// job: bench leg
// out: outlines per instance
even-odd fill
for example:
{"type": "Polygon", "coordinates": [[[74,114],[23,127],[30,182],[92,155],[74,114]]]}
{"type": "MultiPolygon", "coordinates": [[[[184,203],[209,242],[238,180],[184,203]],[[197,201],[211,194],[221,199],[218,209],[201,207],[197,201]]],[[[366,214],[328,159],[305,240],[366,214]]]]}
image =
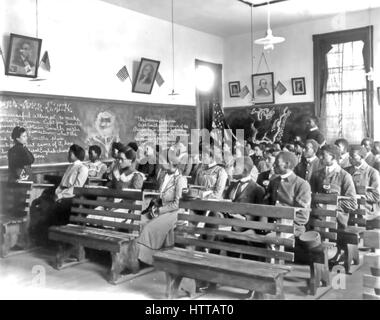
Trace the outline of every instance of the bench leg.
{"type": "Polygon", "coordinates": [[[74,245],[76,246],[65,244],[59,244],[58,246],[58,250],[54,267],[59,270],[63,269],[63,268],[71,266],[85,262],[86,260],[84,247],[79,245],[74,245]],[[64,263],[68,258],[73,257],[78,261],[68,263],[64,263]]]}
{"type": "Polygon", "coordinates": [[[172,299],[176,297],[177,297],[179,286],[181,282],[182,278],[181,276],[177,276],[169,273],[166,273],[166,296],[168,299],[172,299]]]}
{"type": "Polygon", "coordinates": [[[348,244],[346,244],[344,249],[345,251],[345,253],[344,266],[347,274],[350,274],[352,261],[355,265],[359,265],[359,252],[358,245],[348,244]]]}
{"type": "Polygon", "coordinates": [[[121,274],[123,270],[124,269],[122,256],[120,252],[112,252],[111,255],[112,260],[112,264],[110,273],[110,277],[109,282],[113,283],[117,283],[121,278],[122,276],[121,274]]]}
{"type": "Polygon", "coordinates": [[[10,249],[10,244],[8,240],[7,239],[6,228],[4,225],[0,225],[0,256],[1,258],[5,258],[8,254],[10,249]]]}
{"type": "Polygon", "coordinates": [[[330,281],[329,270],[327,262],[325,264],[312,262],[310,264],[310,274],[311,274],[309,286],[309,290],[311,295],[315,295],[317,293],[317,289],[321,286],[321,282],[322,282],[322,286],[326,286],[330,285],[330,281]]]}

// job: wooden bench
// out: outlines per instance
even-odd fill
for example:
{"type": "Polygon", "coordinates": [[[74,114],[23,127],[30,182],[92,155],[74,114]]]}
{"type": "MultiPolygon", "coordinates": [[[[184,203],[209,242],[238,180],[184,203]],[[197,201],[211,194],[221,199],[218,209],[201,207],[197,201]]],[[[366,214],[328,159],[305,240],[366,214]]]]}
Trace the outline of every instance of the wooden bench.
{"type": "MultiPolygon", "coordinates": [[[[346,197],[339,196],[335,194],[312,194],[312,200],[313,206],[318,205],[323,207],[311,209],[311,217],[308,225],[311,230],[315,230],[319,232],[323,241],[323,246],[330,248],[335,245],[340,248],[345,252],[344,257],[344,267],[347,274],[353,273],[360,266],[359,251],[358,247],[360,242],[360,234],[364,229],[352,226],[347,226],[344,230],[338,229],[337,216],[338,201],[346,197]]],[[[327,280],[325,275],[323,277],[324,281],[327,280]]]]}
{"type": "Polygon", "coordinates": [[[0,211],[0,257],[4,258],[11,255],[24,253],[33,249],[35,249],[33,241],[30,236],[29,230],[30,220],[30,206],[33,200],[39,197],[46,188],[52,187],[52,185],[46,184],[35,184],[29,180],[28,182],[14,183],[3,182],[0,187],[1,189],[1,195],[0,202],[1,206],[0,211]]]}
{"type": "Polygon", "coordinates": [[[364,231],[364,244],[365,246],[373,249],[375,251],[373,253],[369,253],[365,255],[364,260],[365,264],[370,268],[370,274],[365,274],[363,277],[363,284],[365,291],[363,294],[363,299],[370,300],[380,300],[380,237],[380,230],[373,230],[369,231],[364,231]]]}
{"type": "Polygon", "coordinates": [[[139,236],[140,230],[140,226],[139,222],[141,217],[140,213],[134,212],[128,210],[136,210],[141,212],[142,208],[141,202],[142,200],[142,192],[137,190],[131,190],[125,191],[103,188],[86,188],[74,188],[74,196],[69,225],[53,226],[49,228],[49,239],[59,243],[55,264],[55,268],[59,270],[86,261],[84,248],[88,248],[110,252],[112,260],[112,264],[109,280],[113,285],[133,278],[152,270],[148,269],[143,269],[142,273],[123,275],[122,272],[125,266],[123,262],[123,247],[127,245],[129,241],[139,236]],[[64,261],[72,256],[77,260],[67,263],[64,261]],[[114,199],[122,199],[122,202],[114,202],[114,199]],[[113,221],[103,220],[104,218],[109,219],[118,219],[113,221]],[[120,209],[129,211],[127,212],[118,212],[120,209]]]}
{"type": "Polygon", "coordinates": [[[278,207],[252,204],[205,200],[180,200],[180,208],[216,212],[227,212],[233,214],[242,214],[253,217],[275,218],[277,222],[261,222],[191,214],[178,214],[178,225],[175,231],[175,247],[160,251],[154,255],[154,265],[157,269],[166,272],[167,282],[166,295],[170,298],[175,297],[182,278],[188,278],[255,291],[252,297],[259,298],[273,296],[280,299],[284,299],[283,284],[283,277],[293,269],[289,266],[285,266],[284,261],[294,261],[294,252],[295,240],[286,236],[294,236],[294,230],[293,221],[295,217],[295,209],[290,207],[278,207]],[[265,230],[273,233],[270,235],[263,235],[253,232],[255,230],[265,230]],[[247,231],[239,232],[231,230],[233,226],[247,229],[247,231]],[[251,259],[264,257],[264,261],[256,261],[251,259]],[[291,225],[284,224],[282,219],[287,219],[291,225]],[[239,257],[230,257],[232,252],[239,257]],[[221,255],[214,251],[219,250],[221,255]],[[275,263],[270,263],[271,258],[275,263]],[[210,228],[211,224],[215,228],[210,228]]]}

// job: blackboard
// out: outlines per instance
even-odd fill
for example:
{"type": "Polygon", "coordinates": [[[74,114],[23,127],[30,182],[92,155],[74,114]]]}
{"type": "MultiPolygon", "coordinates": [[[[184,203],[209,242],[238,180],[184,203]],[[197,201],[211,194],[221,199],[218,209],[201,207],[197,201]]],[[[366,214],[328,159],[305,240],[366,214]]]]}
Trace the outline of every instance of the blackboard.
{"type": "Polygon", "coordinates": [[[0,166],[7,165],[7,152],[13,143],[10,137],[13,128],[17,125],[25,127],[28,132],[28,147],[36,158],[35,164],[55,164],[67,162],[67,152],[70,145],[76,143],[88,150],[88,146],[93,144],[98,145],[102,148],[103,159],[110,159],[110,148],[113,141],[120,141],[124,143],[135,141],[141,144],[150,139],[154,139],[161,144],[165,139],[168,144],[175,141],[176,136],[189,136],[191,129],[197,128],[196,106],[171,105],[133,102],[64,96],[7,92],[0,92],[0,166]]]}
{"type": "Polygon", "coordinates": [[[224,112],[227,124],[234,130],[243,128],[246,140],[253,136],[255,143],[265,142],[270,143],[277,141],[283,143],[292,141],[296,135],[300,136],[304,140],[306,133],[304,122],[305,118],[314,114],[314,102],[306,102],[302,103],[296,103],[280,104],[264,106],[249,106],[225,108],[224,112]]]}

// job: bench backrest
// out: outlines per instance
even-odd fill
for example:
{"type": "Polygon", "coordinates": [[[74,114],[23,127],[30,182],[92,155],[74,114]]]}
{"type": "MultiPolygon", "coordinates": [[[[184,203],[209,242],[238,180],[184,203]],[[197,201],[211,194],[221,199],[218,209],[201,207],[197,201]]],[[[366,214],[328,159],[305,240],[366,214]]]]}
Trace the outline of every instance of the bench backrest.
{"type": "Polygon", "coordinates": [[[336,194],[321,194],[317,193],[312,195],[312,208],[309,221],[307,226],[311,229],[319,232],[321,236],[321,240],[325,242],[337,242],[337,230],[338,226],[336,218],[337,216],[338,198],[340,197],[336,194]]]}
{"type": "Polygon", "coordinates": [[[186,214],[178,214],[178,223],[175,234],[175,243],[178,245],[192,246],[211,249],[237,253],[243,255],[259,257],[270,259],[275,259],[275,263],[281,263],[284,261],[294,261],[294,254],[293,250],[295,243],[294,237],[288,237],[294,235],[294,222],[296,209],[291,207],[279,207],[264,205],[260,205],[245,203],[205,200],[186,200],[180,199],[180,208],[188,209],[191,211],[186,214]],[[240,214],[248,217],[249,221],[226,217],[221,215],[219,217],[196,214],[192,210],[215,212],[222,212],[232,214],[240,214]],[[232,227],[244,228],[244,232],[231,231],[232,227]],[[272,234],[266,235],[255,233],[254,231],[263,230],[272,234]],[[254,221],[255,218],[263,218],[269,220],[264,222],[254,221]]]}
{"type": "Polygon", "coordinates": [[[120,190],[101,188],[74,188],[74,194],[75,196],[71,210],[70,222],[76,224],[97,226],[117,229],[119,231],[140,231],[140,225],[135,223],[141,219],[141,215],[137,211],[142,211],[142,192],[139,190],[120,190]],[[115,199],[121,199],[121,202],[114,202],[115,199]]]}

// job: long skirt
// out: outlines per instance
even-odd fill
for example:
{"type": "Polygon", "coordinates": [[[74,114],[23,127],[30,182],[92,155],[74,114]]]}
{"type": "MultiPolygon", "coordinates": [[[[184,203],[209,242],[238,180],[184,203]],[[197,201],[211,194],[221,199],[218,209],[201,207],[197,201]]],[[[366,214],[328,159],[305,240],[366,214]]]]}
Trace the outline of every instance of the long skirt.
{"type": "Polygon", "coordinates": [[[147,264],[152,265],[153,263],[153,255],[159,250],[166,247],[170,247],[174,245],[174,230],[177,220],[177,210],[172,212],[166,213],[159,216],[148,222],[143,228],[140,235],[136,240],[137,251],[139,260],[147,264]]]}

